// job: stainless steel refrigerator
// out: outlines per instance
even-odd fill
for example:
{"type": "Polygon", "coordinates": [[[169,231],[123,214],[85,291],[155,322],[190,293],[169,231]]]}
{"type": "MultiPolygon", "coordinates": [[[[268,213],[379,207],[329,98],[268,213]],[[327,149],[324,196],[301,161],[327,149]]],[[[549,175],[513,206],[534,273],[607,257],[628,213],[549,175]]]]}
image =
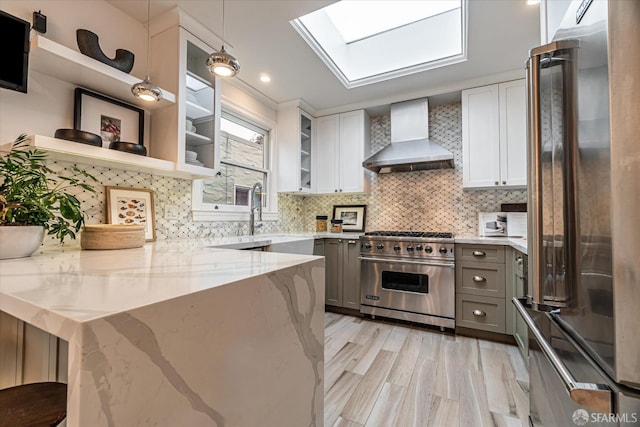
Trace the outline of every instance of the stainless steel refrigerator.
{"type": "Polygon", "coordinates": [[[528,95],[529,191],[529,298],[514,299],[514,303],[527,324],[529,333],[530,423],[534,426],[617,425],[640,425],[640,0],[586,0],[572,2],[552,43],[532,49],[527,64],[528,95]]]}

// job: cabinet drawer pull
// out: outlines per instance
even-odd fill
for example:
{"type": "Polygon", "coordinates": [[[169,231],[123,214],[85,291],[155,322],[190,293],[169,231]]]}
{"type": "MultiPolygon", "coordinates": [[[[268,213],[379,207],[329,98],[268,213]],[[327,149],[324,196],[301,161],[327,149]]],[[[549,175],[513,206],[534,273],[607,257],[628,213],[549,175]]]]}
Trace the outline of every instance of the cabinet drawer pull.
{"type": "Polygon", "coordinates": [[[499,185],[499,181],[495,181],[495,185],[499,185]]]}
{"type": "Polygon", "coordinates": [[[507,184],[507,181],[502,181],[502,184],[505,185],[507,184]]]}
{"type": "Polygon", "coordinates": [[[349,240],[348,243],[348,244],[352,245],[350,244],[356,244],[356,241],[354,240],[349,240]]]}
{"type": "Polygon", "coordinates": [[[473,251],[473,256],[481,257],[482,256],[486,256],[486,253],[483,251],[473,251]]]}
{"type": "Polygon", "coordinates": [[[486,282],[486,278],[485,278],[481,276],[473,276],[473,281],[477,283],[481,283],[486,282]]]}
{"type": "Polygon", "coordinates": [[[476,309],[477,310],[473,310],[472,314],[477,317],[482,317],[486,316],[486,313],[483,311],[476,309]]]}

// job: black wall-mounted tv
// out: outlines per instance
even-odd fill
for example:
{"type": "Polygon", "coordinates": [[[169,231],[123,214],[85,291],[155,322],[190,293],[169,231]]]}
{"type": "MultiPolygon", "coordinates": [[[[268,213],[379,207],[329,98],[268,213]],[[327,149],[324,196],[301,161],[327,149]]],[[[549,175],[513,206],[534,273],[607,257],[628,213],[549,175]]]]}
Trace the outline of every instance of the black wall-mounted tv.
{"type": "Polygon", "coordinates": [[[0,52],[3,57],[0,63],[0,87],[22,92],[27,93],[29,47],[30,23],[0,10],[0,52]]]}

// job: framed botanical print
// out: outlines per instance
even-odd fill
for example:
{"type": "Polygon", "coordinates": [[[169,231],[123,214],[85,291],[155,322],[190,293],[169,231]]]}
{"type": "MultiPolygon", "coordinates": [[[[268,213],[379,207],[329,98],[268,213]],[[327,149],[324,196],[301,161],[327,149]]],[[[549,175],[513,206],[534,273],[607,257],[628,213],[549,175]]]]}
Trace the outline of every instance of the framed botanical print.
{"type": "Polygon", "coordinates": [[[147,189],[105,186],[107,213],[107,223],[112,224],[136,224],[145,226],[145,237],[148,242],[156,239],[155,225],[154,200],[153,191],[147,189]]]}

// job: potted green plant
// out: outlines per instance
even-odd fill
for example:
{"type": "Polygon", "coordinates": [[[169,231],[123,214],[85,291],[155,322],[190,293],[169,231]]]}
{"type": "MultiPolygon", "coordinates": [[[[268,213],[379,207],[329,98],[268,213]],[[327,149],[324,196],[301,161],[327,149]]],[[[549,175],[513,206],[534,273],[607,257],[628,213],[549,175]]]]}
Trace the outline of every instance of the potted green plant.
{"type": "Polygon", "coordinates": [[[62,244],[67,236],[74,239],[84,222],[80,201],[67,190],[77,188],[96,193],[95,189],[89,184],[85,183],[84,179],[97,182],[95,177],[73,166],[71,176],[54,176],[53,171],[46,166],[47,153],[41,150],[28,147],[26,135],[22,134],[13,143],[10,151],[5,155],[0,157],[0,259],[14,258],[30,256],[41,244],[45,233],[55,236],[62,244]]]}

